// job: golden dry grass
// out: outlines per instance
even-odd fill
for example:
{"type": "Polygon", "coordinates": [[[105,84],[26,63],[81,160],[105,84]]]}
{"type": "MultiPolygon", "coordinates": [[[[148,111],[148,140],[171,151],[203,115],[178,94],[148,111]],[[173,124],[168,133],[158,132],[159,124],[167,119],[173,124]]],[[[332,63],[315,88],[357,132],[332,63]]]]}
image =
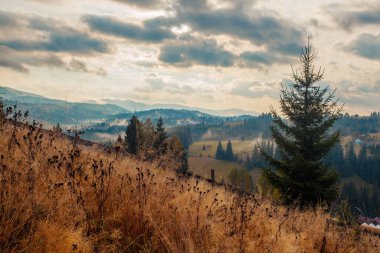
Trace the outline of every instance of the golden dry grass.
{"type": "Polygon", "coordinates": [[[0,252],[380,252],[380,238],[362,233],[354,227],[337,227],[329,222],[330,216],[321,208],[303,211],[279,205],[264,197],[235,193],[221,187],[214,187],[206,182],[183,177],[170,169],[170,162],[163,165],[145,163],[128,156],[99,147],[78,145],[61,134],[39,130],[35,128],[17,127],[14,131],[8,123],[1,131],[0,148],[0,252]]]}
{"type": "Polygon", "coordinates": [[[233,168],[242,169],[243,171],[244,167],[243,166],[236,162],[227,161],[214,159],[215,158],[203,157],[190,157],[188,158],[189,164],[189,170],[195,174],[195,175],[199,175],[205,178],[211,178],[211,169],[215,169],[215,178],[217,182],[221,182],[222,178],[227,179],[230,172],[233,168]]]}

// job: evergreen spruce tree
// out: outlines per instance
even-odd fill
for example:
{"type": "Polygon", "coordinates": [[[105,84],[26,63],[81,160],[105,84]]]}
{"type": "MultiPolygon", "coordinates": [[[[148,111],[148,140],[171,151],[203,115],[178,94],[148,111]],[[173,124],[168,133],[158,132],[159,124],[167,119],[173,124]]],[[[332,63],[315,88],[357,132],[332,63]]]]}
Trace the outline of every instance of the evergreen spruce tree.
{"type": "Polygon", "coordinates": [[[119,145],[122,145],[123,141],[122,137],[120,136],[122,135],[118,135],[117,141],[115,142],[119,145]]]}
{"type": "Polygon", "coordinates": [[[150,118],[149,118],[141,125],[142,131],[139,132],[143,132],[143,136],[141,140],[139,140],[139,144],[141,148],[140,153],[140,154],[145,160],[152,161],[154,157],[155,153],[153,146],[153,142],[155,137],[155,129],[153,124],[150,118]]]}
{"type": "Polygon", "coordinates": [[[357,161],[357,157],[355,152],[353,143],[351,142],[349,145],[349,150],[347,156],[348,168],[349,166],[350,170],[356,173],[360,172],[358,170],[357,161]]]}
{"type": "Polygon", "coordinates": [[[356,207],[361,204],[360,203],[358,200],[359,196],[357,190],[355,186],[352,182],[348,182],[350,183],[344,183],[342,189],[341,188],[340,199],[343,200],[347,200],[349,203],[351,207],[352,211],[353,211],[355,207],[356,207]]]}
{"type": "Polygon", "coordinates": [[[343,176],[348,176],[349,174],[349,172],[344,164],[344,153],[342,145],[339,143],[335,145],[334,156],[332,164],[338,169],[342,177],[343,176]]]}
{"type": "Polygon", "coordinates": [[[224,158],[224,152],[223,147],[221,141],[219,141],[216,152],[215,157],[215,158],[219,160],[223,160],[224,158]]]}
{"type": "Polygon", "coordinates": [[[4,104],[2,98],[0,98],[0,131],[2,127],[5,120],[4,104]]]}
{"type": "Polygon", "coordinates": [[[253,192],[254,192],[255,188],[254,181],[253,180],[253,176],[251,175],[249,175],[250,183],[250,191],[253,192]]]}
{"type": "Polygon", "coordinates": [[[232,145],[231,141],[229,140],[227,144],[226,150],[225,153],[224,160],[233,161],[235,160],[235,156],[233,152],[232,145]]]}
{"type": "Polygon", "coordinates": [[[157,122],[156,127],[156,136],[153,146],[156,152],[156,156],[160,157],[158,156],[164,155],[167,153],[168,145],[168,137],[166,131],[164,127],[164,123],[162,117],[160,117],[157,122]]]}
{"type": "Polygon", "coordinates": [[[251,166],[251,160],[249,155],[247,153],[246,158],[244,162],[245,166],[246,166],[247,170],[252,170],[253,168],[251,166]]]}
{"type": "Polygon", "coordinates": [[[316,72],[313,63],[317,55],[309,43],[301,52],[300,59],[302,67],[301,73],[293,69],[293,76],[294,82],[288,87],[283,87],[280,98],[281,110],[285,117],[283,120],[272,107],[273,122],[270,129],[279,151],[281,159],[276,159],[265,151],[261,150],[263,156],[271,167],[264,170],[264,175],[273,187],[277,188],[285,203],[290,204],[297,200],[301,207],[316,204],[320,201],[330,202],[336,199],[338,192],[338,188],[336,183],[338,175],[323,163],[322,159],[335,144],[339,142],[340,132],[329,133],[328,131],[341,114],[341,108],[337,107],[337,102],[334,98],[334,92],[330,92],[328,87],[322,88],[315,83],[323,79],[323,72],[320,68],[316,72]]]}
{"type": "Polygon", "coordinates": [[[131,119],[129,121],[126,132],[125,141],[127,145],[126,148],[127,148],[127,152],[134,155],[138,154],[138,148],[139,144],[138,139],[138,127],[140,124],[139,120],[138,120],[137,116],[133,115],[131,119]]]}
{"type": "Polygon", "coordinates": [[[256,145],[255,146],[252,153],[251,161],[251,165],[252,169],[258,168],[262,168],[261,167],[262,161],[261,163],[262,157],[261,159],[259,147],[260,146],[256,145]]]}
{"type": "Polygon", "coordinates": [[[181,158],[181,166],[179,171],[184,174],[187,173],[188,169],[189,169],[188,160],[188,156],[186,151],[184,150],[183,150],[181,158]]]}
{"type": "Polygon", "coordinates": [[[368,154],[367,153],[367,149],[366,144],[362,144],[361,147],[360,152],[358,157],[358,161],[361,166],[363,166],[365,162],[366,164],[368,154]]]}
{"type": "Polygon", "coordinates": [[[57,133],[61,133],[62,132],[62,128],[61,128],[59,123],[58,123],[54,126],[53,127],[53,132],[57,133]]]}

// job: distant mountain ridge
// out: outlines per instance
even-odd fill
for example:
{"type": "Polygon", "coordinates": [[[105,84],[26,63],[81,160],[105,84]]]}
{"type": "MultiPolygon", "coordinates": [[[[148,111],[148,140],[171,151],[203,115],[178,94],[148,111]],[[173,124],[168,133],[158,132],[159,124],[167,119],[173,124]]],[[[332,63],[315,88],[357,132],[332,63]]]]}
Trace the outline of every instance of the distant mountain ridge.
{"type": "Polygon", "coordinates": [[[138,102],[131,100],[122,100],[106,99],[101,100],[110,104],[114,104],[124,108],[130,111],[144,111],[156,109],[165,109],[184,110],[197,111],[215,116],[228,117],[240,116],[243,115],[256,116],[259,114],[253,111],[248,111],[235,108],[227,109],[222,109],[218,110],[195,107],[191,107],[177,104],[149,104],[138,102]]]}
{"type": "Polygon", "coordinates": [[[142,121],[148,120],[148,118],[155,122],[161,117],[164,121],[167,127],[171,127],[185,125],[191,125],[198,124],[204,122],[208,124],[212,124],[224,122],[226,118],[224,117],[211,115],[206,113],[191,110],[183,109],[151,109],[151,110],[131,112],[127,113],[116,114],[108,117],[103,123],[113,126],[117,125],[126,126],[128,120],[133,116],[131,115],[135,115],[142,121]]]}
{"type": "Polygon", "coordinates": [[[7,87],[0,86],[0,97],[3,99],[6,106],[11,106],[16,105],[22,111],[29,111],[30,118],[48,125],[54,125],[58,123],[62,125],[71,126],[88,126],[103,122],[112,125],[119,125],[126,124],[126,122],[134,113],[143,120],[150,118],[154,120],[163,117],[167,126],[173,126],[199,123],[203,121],[207,123],[215,123],[224,121],[228,117],[235,118],[239,115],[244,115],[238,117],[249,117],[254,113],[238,109],[212,110],[173,104],[148,104],[137,102],[130,100],[116,100],[106,99],[102,100],[106,104],[92,103],[79,103],[47,98],[43,96],[7,87]]]}
{"type": "Polygon", "coordinates": [[[126,113],[130,111],[116,105],[110,104],[77,103],[54,99],[47,98],[36,94],[25,92],[10,88],[0,86],[0,96],[3,100],[6,106],[12,106],[17,105],[17,108],[23,112],[28,111],[31,118],[48,125],[53,125],[59,123],[62,125],[87,125],[102,121],[111,115],[121,113],[126,113]]]}

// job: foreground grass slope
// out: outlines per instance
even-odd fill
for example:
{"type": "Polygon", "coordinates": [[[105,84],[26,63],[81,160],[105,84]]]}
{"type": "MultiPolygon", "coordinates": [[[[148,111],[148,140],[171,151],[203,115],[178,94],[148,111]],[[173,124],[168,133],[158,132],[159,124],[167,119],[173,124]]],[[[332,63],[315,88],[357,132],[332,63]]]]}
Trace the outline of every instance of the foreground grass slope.
{"type": "Polygon", "coordinates": [[[36,125],[29,126],[12,124],[7,121],[0,131],[0,252],[379,252],[380,248],[379,238],[361,232],[353,227],[337,227],[329,222],[331,217],[321,207],[316,210],[307,210],[303,211],[279,205],[264,197],[235,193],[221,187],[215,187],[205,182],[183,177],[172,170],[170,162],[163,159],[158,163],[145,163],[110,149],[99,146],[85,146],[76,138],[70,138],[56,132],[42,130],[36,125]]]}

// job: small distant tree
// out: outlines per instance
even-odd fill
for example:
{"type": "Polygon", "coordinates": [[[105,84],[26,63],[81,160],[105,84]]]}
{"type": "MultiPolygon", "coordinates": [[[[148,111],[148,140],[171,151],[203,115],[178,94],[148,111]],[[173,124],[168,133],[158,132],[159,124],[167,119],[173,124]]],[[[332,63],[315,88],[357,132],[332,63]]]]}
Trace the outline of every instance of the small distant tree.
{"type": "Polygon", "coordinates": [[[235,156],[233,152],[232,145],[231,141],[229,140],[227,144],[226,150],[225,153],[224,160],[233,161],[235,160],[235,156]]]}
{"type": "Polygon", "coordinates": [[[188,167],[187,153],[183,147],[183,146],[179,138],[175,135],[169,139],[169,146],[168,144],[169,150],[169,155],[170,159],[173,163],[174,166],[176,170],[182,173],[186,173],[188,170],[189,165],[188,167]]]}
{"type": "Polygon", "coordinates": [[[140,122],[137,117],[138,116],[133,115],[129,121],[129,123],[127,127],[125,139],[126,144],[127,152],[134,155],[138,154],[138,148],[139,144],[138,139],[138,128],[140,124],[140,122]]]}
{"type": "Polygon", "coordinates": [[[119,134],[115,144],[114,145],[114,146],[118,151],[122,149],[124,149],[124,147],[125,143],[121,135],[119,134]]]}
{"type": "Polygon", "coordinates": [[[215,157],[215,158],[219,160],[223,160],[224,158],[224,151],[221,141],[219,141],[216,152],[215,157]]]}
{"type": "Polygon", "coordinates": [[[154,157],[155,153],[153,146],[153,143],[155,138],[156,132],[153,123],[149,117],[142,125],[143,133],[143,138],[140,145],[143,152],[144,159],[149,160],[151,161],[154,157]]]}
{"type": "Polygon", "coordinates": [[[168,147],[170,152],[172,156],[176,158],[180,157],[183,150],[183,147],[179,138],[175,135],[169,139],[168,143],[168,147]]]}
{"type": "Polygon", "coordinates": [[[62,132],[62,128],[61,128],[59,123],[56,124],[58,125],[53,126],[53,132],[57,133],[61,133],[62,132]]]}
{"type": "Polygon", "coordinates": [[[2,128],[5,118],[4,106],[2,98],[0,98],[0,129],[2,128]]]}
{"type": "Polygon", "coordinates": [[[155,140],[153,144],[156,154],[157,157],[161,157],[159,156],[164,155],[167,153],[168,143],[167,141],[168,137],[166,131],[164,127],[164,123],[162,117],[160,117],[157,122],[156,129],[156,135],[155,140]]]}
{"type": "Polygon", "coordinates": [[[181,158],[181,164],[179,172],[180,170],[180,172],[185,174],[189,170],[188,157],[187,152],[184,150],[183,150],[181,158]]]}
{"type": "Polygon", "coordinates": [[[356,172],[354,173],[358,173],[358,169],[357,162],[358,162],[357,157],[355,152],[353,143],[352,142],[349,144],[349,148],[347,156],[348,156],[347,159],[349,164],[350,170],[356,172]]]}
{"type": "Polygon", "coordinates": [[[297,200],[301,206],[314,205],[321,201],[331,202],[337,198],[338,188],[336,183],[338,174],[325,165],[322,159],[340,139],[339,131],[330,134],[329,130],[340,117],[342,108],[337,106],[337,101],[334,97],[334,92],[330,92],[328,87],[322,88],[315,84],[323,79],[324,72],[320,69],[316,71],[313,63],[317,55],[309,43],[301,52],[300,59],[302,67],[301,74],[293,70],[293,83],[288,87],[282,88],[280,99],[281,110],[287,120],[282,119],[272,107],[273,122],[270,129],[280,153],[280,159],[275,159],[273,155],[261,150],[262,155],[268,162],[271,168],[264,171],[265,178],[279,191],[284,202],[290,204],[297,200]]]}

